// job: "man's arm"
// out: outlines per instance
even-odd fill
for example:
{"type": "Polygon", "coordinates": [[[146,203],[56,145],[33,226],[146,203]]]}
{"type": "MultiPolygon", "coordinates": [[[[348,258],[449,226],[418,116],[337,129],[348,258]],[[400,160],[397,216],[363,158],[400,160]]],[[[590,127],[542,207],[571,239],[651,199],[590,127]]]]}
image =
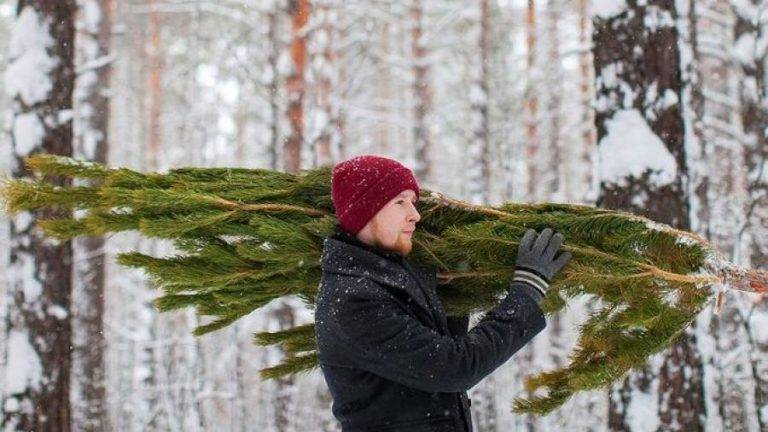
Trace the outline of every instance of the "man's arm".
{"type": "MultiPolygon", "coordinates": [[[[469,324],[470,319],[469,315],[462,315],[460,316],[447,316],[446,319],[450,334],[455,338],[468,334],[469,324]]],[[[526,293],[538,303],[540,302],[543,297],[540,291],[527,283],[522,283],[514,286],[510,286],[510,289],[514,289],[521,290],[526,293]]],[[[449,282],[440,286],[446,285],[450,286],[451,282],[449,282]]]]}
{"type": "Polygon", "coordinates": [[[447,322],[450,334],[454,337],[454,339],[465,335],[468,333],[469,325],[469,315],[464,315],[462,316],[450,316],[446,317],[447,322]]]}
{"type": "Polygon", "coordinates": [[[513,282],[507,296],[484,316],[478,324],[461,336],[455,337],[442,335],[422,324],[396,303],[384,289],[368,279],[363,286],[356,287],[335,305],[336,309],[322,328],[327,334],[318,334],[319,349],[323,349],[323,341],[327,338],[338,338],[340,343],[333,346],[343,351],[340,355],[354,366],[407,386],[430,392],[462,392],[469,389],[506,361],[546,326],[544,316],[535,299],[521,289],[523,282],[513,282]]]}

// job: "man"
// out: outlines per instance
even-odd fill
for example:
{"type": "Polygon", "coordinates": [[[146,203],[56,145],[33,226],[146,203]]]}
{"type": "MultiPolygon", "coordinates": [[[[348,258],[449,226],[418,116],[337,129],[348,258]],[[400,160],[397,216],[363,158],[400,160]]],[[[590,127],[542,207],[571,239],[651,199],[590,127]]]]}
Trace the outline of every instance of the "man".
{"type": "Polygon", "coordinates": [[[564,237],[548,228],[536,239],[534,230],[528,230],[520,243],[514,277],[506,297],[468,331],[468,317],[447,319],[436,293],[436,268],[412,264],[406,257],[412,249],[411,239],[420,217],[415,205],[419,198],[419,187],[411,171],[396,161],[374,155],[362,155],[337,164],[332,171],[331,195],[338,222],[335,234],[325,239],[321,262],[322,272],[315,312],[315,324],[319,363],[333,399],[332,411],[345,432],[370,431],[472,431],[467,390],[505,362],[546,326],[543,314],[538,305],[553,275],[571,259],[567,251],[555,257],[564,237]]]}

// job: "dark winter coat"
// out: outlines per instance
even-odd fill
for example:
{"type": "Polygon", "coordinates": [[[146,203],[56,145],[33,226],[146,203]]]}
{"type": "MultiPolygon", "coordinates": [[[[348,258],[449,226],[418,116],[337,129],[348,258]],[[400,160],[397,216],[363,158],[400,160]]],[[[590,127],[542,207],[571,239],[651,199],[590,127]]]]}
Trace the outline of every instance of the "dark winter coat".
{"type": "Polygon", "coordinates": [[[509,294],[468,332],[468,317],[447,319],[436,293],[436,268],[416,265],[396,252],[384,251],[366,244],[337,228],[337,234],[325,239],[321,261],[322,273],[315,311],[315,324],[319,363],[333,399],[332,412],[341,423],[343,432],[374,431],[451,432],[472,431],[467,391],[506,361],[546,326],[543,314],[536,301],[516,282],[511,285],[509,294]]]}

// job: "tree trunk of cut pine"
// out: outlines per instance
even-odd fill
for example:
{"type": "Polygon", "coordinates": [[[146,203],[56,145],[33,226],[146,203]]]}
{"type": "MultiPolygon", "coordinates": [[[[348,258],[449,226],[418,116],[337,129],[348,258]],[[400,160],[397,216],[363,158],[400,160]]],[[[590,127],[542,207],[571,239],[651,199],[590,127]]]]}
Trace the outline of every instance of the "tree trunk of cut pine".
{"type": "MultiPolygon", "coordinates": [[[[8,370],[2,389],[2,424],[6,430],[63,431],[70,430],[71,318],[72,251],[70,242],[57,243],[43,237],[39,229],[34,228],[33,218],[54,216],[49,210],[31,213],[23,212],[15,216],[10,223],[10,258],[7,296],[8,310],[6,326],[7,356],[4,363],[8,370]]],[[[17,34],[10,49],[9,79],[5,90],[13,97],[12,176],[20,179],[29,175],[23,165],[22,158],[33,153],[46,153],[71,156],[73,137],[71,115],[75,75],[74,62],[75,15],[77,8],[74,0],[65,0],[54,2],[39,0],[20,0],[17,5],[16,32],[33,32],[38,37],[30,39],[28,34],[17,34]],[[30,71],[24,67],[32,60],[39,68],[30,71]]],[[[65,185],[69,181],[52,179],[56,184],[65,185]]]]}
{"type": "MultiPolygon", "coordinates": [[[[681,229],[689,229],[689,200],[683,183],[686,173],[684,112],[681,106],[683,88],[675,5],[673,0],[657,0],[641,5],[631,1],[624,10],[613,16],[596,15],[594,19],[593,50],[597,98],[596,124],[598,133],[598,152],[600,156],[600,193],[596,204],[601,207],[629,211],[681,229]],[[644,139],[633,144],[633,151],[659,154],[653,166],[635,167],[636,171],[628,171],[625,166],[610,167],[620,157],[629,157],[619,154],[621,136],[631,133],[644,139]],[[648,32],[645,23],[646,17],[657,23],[656,31],[648,32]]],[[[609,430],[620,431],[632,429],[631,419],[646,418],[651,413],[658,413],[658,427],[697,431],[702,430],[704,410],[701,364],[695,348],[695,337],[689,328],[672,347],[664,351],[639,373],[630,373],[621,385],[614,386],[610,393],[609,430]],[[639,404],[635,398],[642,398],[642,413],[629,411],[639,404]],[[658,369],[652,366],[656,360],[662,361],[658,369]]]]}

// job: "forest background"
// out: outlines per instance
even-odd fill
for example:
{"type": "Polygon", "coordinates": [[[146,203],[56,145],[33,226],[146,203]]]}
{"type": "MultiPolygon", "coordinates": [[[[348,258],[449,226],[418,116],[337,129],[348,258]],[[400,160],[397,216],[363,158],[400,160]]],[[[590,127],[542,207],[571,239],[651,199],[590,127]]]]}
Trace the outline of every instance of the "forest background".
{"type": "MultiPolygon", "coordinates": [[[[70,155],[142,171],[161,171],[180,166],[266,168],[294,173],[366,153],[386,155],[411,167],[423,186],[472,203],[567,202],[622,209],[701,234],[734,263],[768,270],[768,94],[766,87],[768,4],[760,0],[177,0],[0,0],[0,70],[4,77],[0,101],[0,170],[10,177],[25,177],[21,157],[38,152],[70,155]]],[[[35,229],[29,212],[9,218],[0,213],[0,417],[4,430],[25,430],[47,412],[46,430],[338,431],[321,372],[264,382],[257,371],[280,362],[280,349],[253,346],[252,335],[312,321],[312,312],[293,297],[277,301],[223,330],[197,338],[191,332],[200,320],[191,310],[158,314],[151,301],[157,296],[143,273],[115,265],[115,254],[135,250],[159,256],[175,252],[169,243],[124,233],[52,246],[35,229]]],[[[768,298],[727,290],[720,315],[708,307],[675,346],[652,358],[647,368],[608,390],[579,394],[547,417],[512,415],[511,400],[522,393],[522,377],[563,364],[589,306],[585,301],[552,318],[544,332],[470,392],[475,430],[768,431],[768,298]]]]}

